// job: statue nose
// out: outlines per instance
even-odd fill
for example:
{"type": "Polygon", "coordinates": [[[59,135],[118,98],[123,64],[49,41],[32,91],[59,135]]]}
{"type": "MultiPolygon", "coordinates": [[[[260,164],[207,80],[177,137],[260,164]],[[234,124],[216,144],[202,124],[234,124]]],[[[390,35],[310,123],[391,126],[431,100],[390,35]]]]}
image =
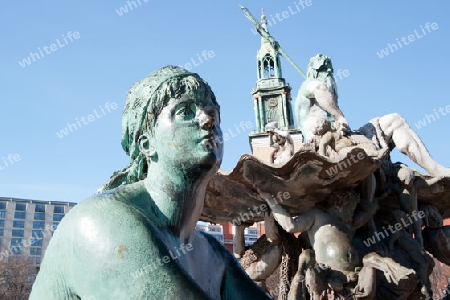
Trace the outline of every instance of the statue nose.
{"type": "Polygon", "coordinates": [[[211,114],[204,110],[201,110],[200,112],[199,119],[199,123],[201,128],[205,130],[214,130],[216,126],[215,120],[213,116],[211,114]]]}

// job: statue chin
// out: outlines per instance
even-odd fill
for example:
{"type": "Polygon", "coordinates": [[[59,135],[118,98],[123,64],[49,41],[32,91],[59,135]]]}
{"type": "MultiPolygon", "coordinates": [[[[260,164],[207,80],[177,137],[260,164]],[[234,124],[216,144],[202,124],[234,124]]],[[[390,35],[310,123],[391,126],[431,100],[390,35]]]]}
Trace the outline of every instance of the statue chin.
{"type": "Polygon", "coordinates": [[[213,151],[212,151],[210,152],[209,152],[201,158],[198,162],[198,164],[203,171],[207,171],[213,169],[216,171],[219,169],[222,162],[222,156],[218,157],[217,153],[213,151]]]}
{"type": "Polygon", "coordinates": [[[207,147],[208,144],[201,143],[201,149],[199,154],[200,158],[201,159],[197,160],[198,165],[200,165],[203,170],[209,170],[215,167],[218,171],[222,162],[223,154],[223,145],[219,144],[216,144],[215,147],[207,147]]]}

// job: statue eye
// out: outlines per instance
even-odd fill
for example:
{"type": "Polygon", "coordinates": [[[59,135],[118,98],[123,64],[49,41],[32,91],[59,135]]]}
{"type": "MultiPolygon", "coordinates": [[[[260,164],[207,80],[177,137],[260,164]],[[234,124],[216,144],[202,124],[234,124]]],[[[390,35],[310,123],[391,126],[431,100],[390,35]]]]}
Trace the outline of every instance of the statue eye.
{"type": "Polygon", "coordinates": [[[177,117],[183,120],[191,120],[195,117],[196,113],[196,105],[193,103],[186,102],[180,104],[176,107],[175,112],[176,117],[177,117]]]}

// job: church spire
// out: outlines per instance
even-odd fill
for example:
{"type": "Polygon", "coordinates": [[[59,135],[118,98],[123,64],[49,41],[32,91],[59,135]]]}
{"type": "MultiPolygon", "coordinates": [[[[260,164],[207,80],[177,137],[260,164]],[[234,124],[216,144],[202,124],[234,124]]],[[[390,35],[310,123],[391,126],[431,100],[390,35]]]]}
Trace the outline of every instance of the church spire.
{"type": "MultiPolygon", "coordinates": [[[[261,23],[261,27],[268,32],[267,22],[266,17],[264,13],[264,9],[262,7],[261,23]]],[[[261,44],[264,44],[269,43],[269,40],[266,38],[262,36],[261,37],[261,44]]]]}
{"type": "Polygon", "coordinates": [[[268,31],[268,22],[263,9],[260,23],[253,16],[247,8],[241,6],[247,17],[256,27],[258,31],[262,36],[260,49],[257,52],[257,77],[256,86],[252,91],[255,119],[255,128],[249,136],[249,140],[253,156],[270,163],[273,152],[269,135],[266,131],[266,125],[270,123],[276,122],[278,129],[289,132],[294,141],[294,144],[297,149],[302,142],[302,136],[299,130],[294,128],[293,116],[291,102],[291,87],[286,82],[282,75],[280,60],[280,56],[285,54],[273,37],[271,37],[268,31]]]}
{"type": "MultiPolygon", "coordinates": [[[[264,83],[260,80],[282,79],[282,74],[280,62],[280,53],[269,40],[267,37],[261,36],[261,45],[260,49],[257,54],[258,65],[257,66],[258,84],[264,85],[269,82],[264,83]]],[[[268,33],[267,20],[263,10],[262,9],[261,22],[261,27],[268,33]]]]}
{"type": "MultiPolygon", "coordinates": [[[[260,48],[257,52],[257,77],[256,88],[251,92],[254,96],[255,112],[257,132],[261,133],[265,132],[264,127],[271,122],[278,122],[278,129],[289,130],[293,128],[293,122],[290,93],[291,87],[285,81],[282,75],[280,60],[281,55],[278,49],[277,44],[272,42],[267,36],[263,34],[261,40],[261,44],[260,48]]],[[[262,9],[260,28],[268,33],[268,29],[266,17],[262,9]]]]}

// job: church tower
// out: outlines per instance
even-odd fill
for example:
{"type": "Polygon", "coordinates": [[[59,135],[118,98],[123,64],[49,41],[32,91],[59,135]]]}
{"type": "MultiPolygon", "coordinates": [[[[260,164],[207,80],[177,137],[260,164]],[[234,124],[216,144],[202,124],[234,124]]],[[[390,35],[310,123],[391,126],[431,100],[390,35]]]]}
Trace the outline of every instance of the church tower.
{"type": "MultiPolygon", "coordinates": [[[[254,109],[256,120],[256,130],[249,135],[249,140],[253,155],[266,162],[270,162],[270,155],[275,148],[270,147],[271,143],[269,136],[264,129],[267,124],[271,122],[277,122],[280,130],[288,131],[294,140],[296,150],[302,141],[302,136],[299,130],[294,128],[293,114],[291,102],[291,87],[287,84],[282,76],[282,70],[280,60],[281,55],[276,47],[265,37],[261,37],[261,47],[257,52],[257,79],[256,86],[252,91],[254,109]]],[[[261,26],[268,32],[266,17],[263,12],[261,18],[261,26]]]]}

